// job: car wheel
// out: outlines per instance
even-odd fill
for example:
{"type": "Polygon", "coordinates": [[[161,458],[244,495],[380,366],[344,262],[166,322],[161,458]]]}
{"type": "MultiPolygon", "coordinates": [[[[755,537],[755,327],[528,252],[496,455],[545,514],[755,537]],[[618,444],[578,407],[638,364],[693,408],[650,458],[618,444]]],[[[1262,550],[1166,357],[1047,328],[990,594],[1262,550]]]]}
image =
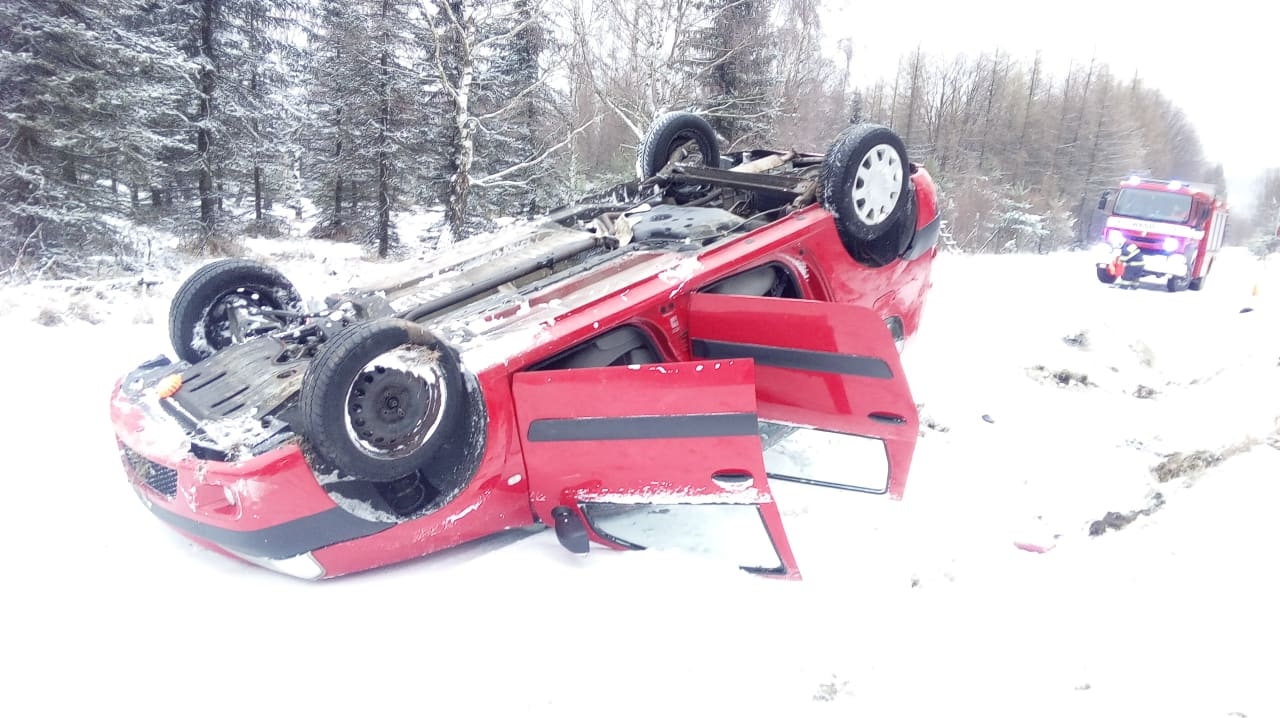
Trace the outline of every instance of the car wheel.
{"type": "Polygon", "coordinates": [[[1200,291],[1203,287],[1209,272],[1212,268],[1212,261],[1206,268],[1204,275],[1191,280],[1188,286],[1193,291],[1200,291]]]}
{"type": "Polygon", "coordinates": [[[195,363],[234,343],[239,343],[257,334],[300,323],[300,319],[263,316],[258,310],[273,310],[296,313],[302,309],[302,299],[292,283],[277,270],[252,260],[231,258],[214,261],[199,268],[180,286],[171,303],[169,315],[169,334],[174,349],[181,360],[195,363]]]}
{"type": "Polygon", "coordinates": [[[1185,290],[1190,286],[1191,280],[1187,277],[1170,276],[1166,283],[1166,287],[1169,292],[1177,292],[1185,290]]]}
{"type": "Polygon", "coordinates": [[[1098,280],[1105,284],[1114,284],[1117,278],[1110,270],[1108,267],[1097,267],[1096,270],[1098,280]]]}
{"type": "Polygon", "coordinates": [[[905,198],[903,212],[884,231],[881,236],[873,240],[848,240],[843,237],[845,246],[854,260],[866,266],[874,268],[885,266],[906,254],[915,234],[917,218],[917,206],[915,200],[914,188],[909,186],[905,198]]]}
{"type": "Polygon", "coordinates": [[[320,457],[345,475],[375,482],[392,482],[421,470],[450,439],[459,433],[467,406],[460,365],[454,350],[414,322],[391,317],[351,326],[324,344],[305,372],[299,397],[300,431],[320,457]]]}
{"type": "Polygon", "coordinates": [[[841,237],[850,248],[868,243],[881,245],[866,254],[883,256],[888,247],[902,244],[898,254],[907,247],[900,240],[908,228],[896,221],[914,206],[908,160],[905,146],[896,133],[884,126],[863,123],[849,127],[835,139],[828,151],[820,172],[820,197],[823,206],[833,214],[841,237]]]}
{"type": "Polygon", "coordinates": [[[720,155],[715,131],[705,119],[693,113],[677,111],[667,113],[657,118],[649,128],[640,144],[637,159],[637,172],[639,179],[644,180],[654,176],[673,160],[710,167],[720,167],[720,155]]]}

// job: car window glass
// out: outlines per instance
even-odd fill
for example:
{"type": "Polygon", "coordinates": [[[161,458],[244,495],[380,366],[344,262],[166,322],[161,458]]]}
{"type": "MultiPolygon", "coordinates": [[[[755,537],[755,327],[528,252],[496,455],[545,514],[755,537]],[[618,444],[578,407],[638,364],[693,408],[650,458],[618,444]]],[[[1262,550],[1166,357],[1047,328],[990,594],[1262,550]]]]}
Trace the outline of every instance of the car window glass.
{"type": "Polygon", "coordinates": [[[588,522],[595,531],[603,537],[633,548],[678,551],[733,563],[743,568],[764,571],[778,571],[784,568],[759,509],[755,504],[688,504],[584,502],[581,507],[588,522]]]}
{"type": "Polygon", "coordinates": [[[844,489],[876,493],[887,492],[890,474],[887,452],[883,441],[879,439],[766,421],[760,421],[761,435],[765,448],[764,457],[766,472],[773,478],[844,489]]]}

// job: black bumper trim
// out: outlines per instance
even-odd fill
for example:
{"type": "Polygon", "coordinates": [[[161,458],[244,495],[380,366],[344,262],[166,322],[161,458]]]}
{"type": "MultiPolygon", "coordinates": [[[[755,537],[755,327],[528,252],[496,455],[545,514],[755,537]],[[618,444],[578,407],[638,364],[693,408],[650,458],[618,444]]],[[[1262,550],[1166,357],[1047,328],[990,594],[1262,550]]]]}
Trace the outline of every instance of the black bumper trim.
{"type": "Polygon", "coordinates": [[[238,531],[210,525],[170,511],[153,501],[146,500],[148,507],[154,514],[180,531],[241,554],[266,559],[283,559],[328,546],[371,535],[392,527],[398,524],[371,521],[357,517],[338,507],[266,528],[248,531],[238,531]]]}
{"type": "Polygon", "coordinates": [[[939,214],[925,226],[916,230],[912,239],[902,256],[905,261],[912,261],[924,255],[936,245],[940,237],[940,230],[941,214],[939,214]]]}

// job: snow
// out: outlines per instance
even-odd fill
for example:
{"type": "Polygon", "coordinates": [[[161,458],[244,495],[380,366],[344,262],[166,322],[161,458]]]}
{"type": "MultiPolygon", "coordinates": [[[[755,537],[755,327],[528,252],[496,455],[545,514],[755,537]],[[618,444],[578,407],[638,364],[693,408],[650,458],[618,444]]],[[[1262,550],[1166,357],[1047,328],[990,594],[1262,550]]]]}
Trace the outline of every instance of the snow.
{"type": "Polygon", "coordinates": [[[463,518],[469,514],[480,508],[480,502],[476,502],[468,506],[462,510],[450,515],[446,519],[446,525],[452,524],[463,518]]]}
{"type": "MultiPolygon", "coordinates": [[[[13,658],[1,706],[14,715],[93,715],[110,705],[127,705],[130,715],[310,714],[423,713],[543,715],[1002,716],[1278,716],[1280,702],[1273,685],[1280,625],[1274,508],[1280,504],[1280,331],[1280,265],[1226,249],[1203,292],[1125,291],[1097,284],[1088,254],[941,256],[921,329],[903,359],[922,415],[922,432],[903,501],[776,482],[772,488],[804,580],[784,581],[749,575],[696,550],[567,553],[551,531],[512,532],[406,564],[318,583],[300,581],[199,549],[150,515],[124,480],[107,415],[106,396],[115,379],[140,361],[169,351],[164,324],[169,297],[186,268],[157,267],[155,287],[38,285],[0,289],[1,369],[9,380],[5,444],[6,649],[13,658]],[[1159,483],[1151,470],[1172,452],[1215,452],[1218,463],[1159,483]],[[1094,521],[1143,509],[1130,524],[1091,537],[1094,521]]],[[[316,293],[383,268],[315,242],[307,259],[286,260],[286,274],[316,293]]]]}
{"type": "Polygon", "coordinates": [[[659,278],[666,282],[677,284],[682,284],[690,279],[703,267],[696,257],[691,256],[684,258],[675,266],[663,271],[659,274],[659,278]]]}

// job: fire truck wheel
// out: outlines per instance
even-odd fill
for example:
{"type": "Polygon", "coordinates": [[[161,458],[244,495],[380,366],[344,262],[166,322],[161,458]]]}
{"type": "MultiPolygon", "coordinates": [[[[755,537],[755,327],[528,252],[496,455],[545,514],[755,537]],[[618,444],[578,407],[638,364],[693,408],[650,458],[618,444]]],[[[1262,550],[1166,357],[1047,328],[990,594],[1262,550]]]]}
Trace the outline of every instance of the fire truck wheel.
{"type": "Polygon", "coordinates": [[[900,244],[901,235],[908,234],[906,242],[910,243],[910,236],[897,221],[902,215],[910,213],[914,206],[909,164],[905,145],[895,132],[884,126],[863,123],[851,126],[842,132],[830,146],[820,171],[820,197],[823,206],[834,215],[838,230],[847,247],[884,244],[875,251],[862,252],[868,255],[883,256],[885,247],[900,244]]]}
{"type": "Polygon", "coordinates": [[[672,161],[697,163],[709,167],[720,167],[719,148],[715,131],[705,119],[693,113],[677,111],[667,113],[656,119],[647,131],[640,145],[637,160],[637,172],[639,179],[644,180],[654,176],[672,161]]]}
{"type": "Polygon", "coordinates": [[[185,280],[174,295],[169,312],[169,332],[172,345],[178,357],[184,361],[195,363],[230,345],[244,340],[250,334],[275,327],[282,328],[301,322],[295,319],[282,319],[255,313],[261,310],[275,310],[298,312],[302,309],[302,299],[292,283],[278,271],[266,265],[246,259],[230,258],[213,261],[199,268],[185,280]],[[241,324],[246,319],[253,321],[252,327],[241,324]]]}
{"type": "Polygon", "coordinates": [[[1191,280],[1189,287],[1192,291],[1201,291],[1213,265],[1212,260],[1207,268],[1206,266],[1204,275],[1191,280]]]}
{"type": "Polygon", "coordinates": [[[466,423],[467,402],[459,360],[453,349],[416,323],[396,318],[385,318],[351,326],[323,344],[304,374],[299,397],[300,430],[319,457],[345,475],[374,482],[392,482],[420,471],[466,423]]]}
{"type": "Polygon", "coordinates": [[[1191,280],[1187,277],[1170,276],[1167,281],[1166,285],[1168,292],[1179,292],[1185,290],[1190,286],[1191,280]]]}

